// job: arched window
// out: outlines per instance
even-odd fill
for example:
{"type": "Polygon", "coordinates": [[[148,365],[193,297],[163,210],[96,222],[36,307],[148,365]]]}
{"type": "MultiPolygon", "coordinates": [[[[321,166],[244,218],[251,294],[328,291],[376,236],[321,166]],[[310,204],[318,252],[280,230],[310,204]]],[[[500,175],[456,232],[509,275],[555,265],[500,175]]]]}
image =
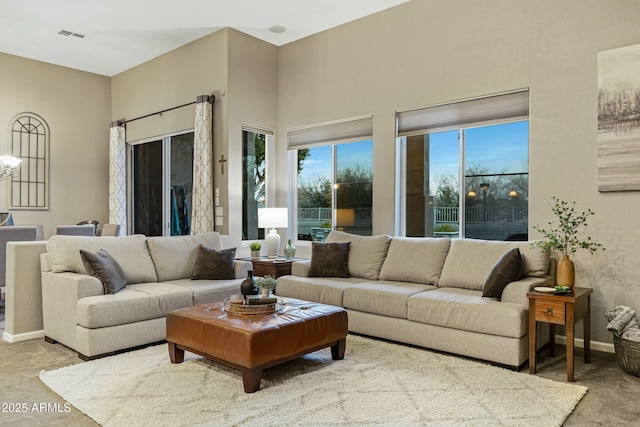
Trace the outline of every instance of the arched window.
{"type": "Polygon", "coordinates": [[[20,113],[11,121],[11,155],[22,159],[17,176],[11,179],[10,208],[28,210],[49,210],[49,128],[46,122],[38,115],[31,113],[20,113]]]}

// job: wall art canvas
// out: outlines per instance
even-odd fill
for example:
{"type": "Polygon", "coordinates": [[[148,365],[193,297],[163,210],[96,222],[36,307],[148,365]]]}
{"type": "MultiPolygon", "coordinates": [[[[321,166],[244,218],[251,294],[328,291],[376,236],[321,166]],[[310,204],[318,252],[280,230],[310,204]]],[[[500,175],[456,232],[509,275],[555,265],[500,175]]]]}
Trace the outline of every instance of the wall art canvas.
{"type": "Polygon", "coordinates": [[[598,191],[623,191],[640,190],[640,44],[631,46],[600,52],[598,54],[598,84],[599,88],[598,99],[598,191]]]}

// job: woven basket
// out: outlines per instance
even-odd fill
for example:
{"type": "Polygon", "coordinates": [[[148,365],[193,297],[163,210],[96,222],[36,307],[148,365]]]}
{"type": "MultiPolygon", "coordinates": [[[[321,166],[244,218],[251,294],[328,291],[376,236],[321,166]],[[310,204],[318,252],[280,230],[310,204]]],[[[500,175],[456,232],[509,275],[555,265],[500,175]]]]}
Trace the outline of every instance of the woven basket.
{"type": "Polygon", "coordinates": [[[637,342],[624,339],[614,334],[614,344],[617,361],[624,370],[629,373],[636,376],[640,376],[640,342],[637,342]]]}

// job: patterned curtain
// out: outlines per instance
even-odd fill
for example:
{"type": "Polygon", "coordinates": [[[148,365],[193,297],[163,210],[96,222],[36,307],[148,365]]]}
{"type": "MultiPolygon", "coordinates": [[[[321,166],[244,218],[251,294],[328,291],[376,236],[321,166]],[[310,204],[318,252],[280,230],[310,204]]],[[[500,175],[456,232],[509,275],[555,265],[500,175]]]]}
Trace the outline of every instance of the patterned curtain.
{"type": "Polygon", "coordinates": [[[126,191],[126,152],[125,123],[122,121],[113,121],[110,126],[110,148],[109,179],[109,223],[120,224],[121,233],[126,234],[127,226],[126,191]]]}
{"type": "Polygon", "coordinates": [[[213,118],[212,114],[215,97],[207,95],[197,96],[195,120],[194,150],[193,189],[191,235],[214,231],[213,174],[213,118]]]}

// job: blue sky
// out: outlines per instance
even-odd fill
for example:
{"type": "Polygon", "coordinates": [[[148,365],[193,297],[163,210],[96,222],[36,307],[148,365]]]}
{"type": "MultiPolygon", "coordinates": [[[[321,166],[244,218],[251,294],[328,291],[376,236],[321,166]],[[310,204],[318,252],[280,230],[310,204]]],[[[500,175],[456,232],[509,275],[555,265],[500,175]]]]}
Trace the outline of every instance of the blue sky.
{"type": "MultiPolygon", "coordinates": [[[[466,164],[484,167],[491,173],[505,171],[509,173],[528,172],[528,121],[467,129],[465,133],[466,145],[466,164]]],[[[458,130],[430,134],[430,170],[432,179],[447,173],[457,176],[459,168],[459,153],[458,130]]]]}
{"type": "MultiPolygon", "coordinates": [[[[466,137],[466,157],[467,165],[474,165],[487,168],[490,173],[499,172],[528,172],[528,121],[519,122],[468,129],[465,131],[466,137]]],[[[458,175],[459,163],[459,153],[458,130],[430,134],[430,169],[432,181],[439,175],[449,174],[458,175]]],[[[337,145],[338,167],[340,168],[357,163],[364,167],[372,167],[373,151],[373,140],[369,140],[356,143],[342,144],[337,145]]],[[[311,148],[311,155],[305,159],[300,178],[302,182],[319,177],[330,178],[331,170],[331,146],[326,146],[311,148]]]]}
{"type": "MultiPolygon", "coordinates": [[[[373,140],[367,140],[355,143],[341,144],[336,145],[337,149],[337,158],[338,168],[344,168],[354,164],[358,164],[365,168],[372,168],[373,150],[373,140]]],[[[321,177],[331,178],[331,146],[312,147],[310,156],[305,159],[299,180],[306,183],[309,179],[314,179],[321,177]]]]}

